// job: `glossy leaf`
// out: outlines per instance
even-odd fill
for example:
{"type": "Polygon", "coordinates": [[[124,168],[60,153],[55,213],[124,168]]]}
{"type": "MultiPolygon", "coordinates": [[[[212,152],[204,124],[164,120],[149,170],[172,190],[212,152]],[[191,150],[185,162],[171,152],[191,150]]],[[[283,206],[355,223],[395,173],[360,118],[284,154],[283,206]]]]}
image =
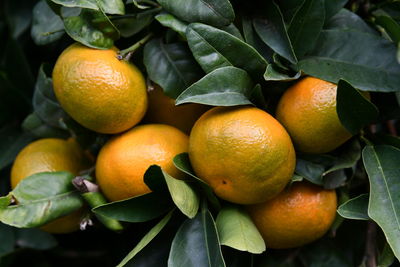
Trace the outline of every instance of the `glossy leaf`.
{"type": "Polygon", "coordinates": [[[268,62],[272,60],[272,56],[273,52],[271,48],[266,45],[260,38],[256,32],[253,26],[252,18],[251,18],[247,16],[243,16],[242,19],[242,29],[245,41],[250,45],[256,49],[268,62]]]}
{"type": "Polygon", "coordinates": [[[304,4],[301,7],[296,13],[292,20],[288,30],[288,33],[295,52],[297,58],[301,58],[306,53],[313,48],[324,25],[325,19],[325,10],[324,1],[318,0],[305,0],[304,4]]]}
{"type": "Polygon", "coordinates": [[[339,206],[337,211],[339,214],[341,216],[348,219],[359,220],[369,220],[368,211],[368,203],[369,195],[367,194],[363,194],[351,199],[339,206]]]}
{"type": "Polygon", "coordinates": [[[385,30],[393,41],[397,43],[400,42],[400,24],[394,20],[394,19],[389,16],[385,15],[380,15],[376,17],[375,22],[377,24],[384,28],[385,30]]]}
{"type": "Polygon", "coordinates": [[[265,243],[261,235],[254,224],[249,215],[241,208],[238,206],[228,205],[219,211],[216,221],[216,224],[221,245],[228,246],[238,250],[245,251],[252,253],[258,254],[263,252],[266,248],[265,243]]]}
{"type": "Polygon", "coordinates": [[[144,50],[144,63],[150,79],[161,86],[164,90],[165,94],[175,99],[177,96],[194,82],[198,80],[204,73],[198,65],[187,46],[183,43],[178,43],[164,44],[161,39],[156,39],[146,43],[144,50]]]}
{"type": "Polygon", "coordinates": [[[126,38],[132,36],[141,31],[150,25],[153,20],[156,13],[159,12],[159,8],[155,8],[153,9],[144,11],[139,13],[133,14],[128,14],[129,17],[121,16],[120,17],[116,16],[112,18],[112,22],[119,31],[121,36],[126,38]]]}
{"type": "Polygon", "coordinates": [[[248,100],[254,85],[249,75],[244,70],[234,67],[224,67],[215,70],[208,74],[185,90],[176,100],[176,105],[187,103],[196,103],[209,105],[222,106],[247,105],[252,103],[248,100]]]}
{"type": "Polygon", "coordinates": [[[27,228],[40,226],[55,219],[70,213],[78,209],[83,205],[83,201],[78,193],[73,186],[71,182],[75,176],[67,172],[45,172],[32,175],[22,180],[10,194],[17,202],[17,204],[11,204],[9,196],[0,198],[2,203],[0,210],[0,221],[6,224],[22,228],[27,228]]]}
{"type": "Polygon", "coordinates": [[[362,90],[371,91],[387,92],[400,90],[398,86],[400,82],[400,66],[396,60],[396,47],[391,43],[381,37],[359,31],[351,30],[334,29],[322,31],[315,47],[316,47],[307,57],[298,63],[299,68],[307,74],[338,84],[339,79],[345,80],[352,84],[355,88],[362,90]]]}
{"type": "Polygon", "coordinates": [[[53,12],[53,11],[48,5],[45,0],[42,0],[36,4],[33,10],[33,15],[31,33],[32,38],[37,45],[43,45],[48,44],[57,40],[63,36],[64,32],[64,26],[63,22],[59,16],[53,12]]]}
{"type": "Polygon", "coordinates": [[[348,144],[345,148],[335,159],[333,166],[328,169],[328,170],[324,172],[324,176],[325,175],[330,172],[341,169],[353,167],[361,157],[361,147],[360,142],[356,139],[355,139],[348,143],[348,144]]]}
{"type": "Polygon", "coordinates": [[[299,79],[301,76],[301,72],[298,72],[293,75],[290,75],[279,69],[274,63],[268,65],[264,74],[264,79],[267,81],[289,81],[299,79]]]}
{"type": "Polygon", "coordinates": [[[273,50],[278,54],[290,61],[292,63],[296,63],[297,59],[293,50],[293,48],[289,38],[284,20],[281,12],[278,6],[272,1],[268,1],[267,5],[266,13],[266,17],[253,19],[253,23],[254,27],[257,33],[264,43],[265,43],[273,50]]]}
{"type": "Polygon", "coordinates": [[[67,7],[75,7],[88,9],[92,9],[98,11],[102,10],[106,13],[111,14],[118,14],[122,15],[125,13],[125,9],[124,4],[122,0],[50,0],[53,2],[60,5],[67,7]]]}
{"type": "Polygon", "coordinates": [[[370,34],[377,35],[377,31],[372,28],[360,17],[356,14],[346,9],[341,9],[338,13],[328,20],[325,26],[325,30],[332,29],[355,30],[370,34]]]}
{"type": "Polygon", "coordinates": [[[99,206],[93,209],[93,212],[111,218],[121,221],[130,222],[143,222],[151,220],[156,218],[164,214],[171,209],[173,205],[171,200],[169,196],[165,194],[152,192],[147,194],[124,200],[113,202],[99,206]]]}
{"type": "Polygon", "coordinates": [[[70,37],[76,41],[93,48],[103,49],[107,49],[113,47],[113,41],[119,38],[119,33],[118,31],[105,14],[100,11],[96,11],[87,9],[82,9],[79,15],[66,17],[64,19],[64,24],[65,30],[70,37]]]}
{"type": "Polygon", "coordinates": [[[196,23],[191,23],[186,30],[186,35],[189,46],[195,58],[206,73],[209,73],[221,67],[232,66],[244,69],[252,76],[258,78],[264,71],[267,65],[267,63],[263,57],[253,48],[238,38],[222,30],[204,24],[196,23]]]}
{"type": "Polygon", "coordinates": [[[2,151],[0,155],[0,170],[12,163],[19,152],[24,147],[32,141],[33,137],[27,133],[23,133],[16,129],[12,127],[5,127],[0,130],[0,151],[2,151]]]}
{"type": "Polygon", "coordinates": [[[324,7],[325,5],[325,20],[327,21],[333,16],[337,14],[345,5],[348,1],[349,0],[325,0],[324,7]]]}
{"type": "Polygon", "coordinates": [[[171,267],[179,266],[192,267],[204,266],[213,267],[224,267],[225,265],[222,255],[215,224],[211,214],[204,206],[194,219],[187,219],[179,229],[174,238],[172,244],[168,261],[168,266],[171,267]]]}
{"type": "Polygon", "coordinates": [[[204,0],[200,1],[194,0],[157,0],[163,8],[170,13],[183,20],[189,22],[200,22],[216,26],[221,26],[230,24],[234,20],[235,16],[234,11],[229,1],[230,0],[204,0]]]}
{"type": "Polygon", "coordinates": [[[340,80],[338,84],[336,101],[338,102],[336,107],[337,113],[342,125],[352,134],[356,134],[363,128],[372,122],[377,119],[379,113],[377,107],[373,104],[350,84],[344,80],[340,80]]]}
{"type": "Polygon", "coordinates": [[[172,29],[180,34],[182,38],[186,39],[186,36],[185,31],[186,33],[187,24],[184,22],[178,19],[171,14],[165,13],[155,16],[155,17],[158,22],[164,26],[172,29]]]}
{"type": "Polygon", "coordinates": [[[311,182],[318,185],[323,185],[323,181],[322,176],[324,172],[325,169],[323,165],[311,162],[303,159],[297,158],[296,161],[295,173],[301,176],[310,182],[311,182]]]}
{"type": "Polygon", "coordinates": [[[139,242],[135,247],[116,267],[120,267],[124,266],[132,259],[157,236],[170,220],[172,216],[173,212],[174,211],[170,211],[166,216],[149,231],[139,242]]]}
{"type": "Polygon", "coordinates": [[[362,154],[364,165],[368,175],[370,184],[370,194],[368,210],[369,217],[375,221],[382,229],[388,242],[398,260],[400,257],[400,181],[398,178],[400,175],[400,150],[391,146],[387,146],[369,146],[365,147],[362,154]]]}
{"type": "Polygon", "coordinates": [[[185,181],[174,178],[164,171],[162,171],[163,174],[173,201],[180,211],[188,217],[191,218],[195,217],[199,208],[199,197],[196,191],[185,181]]]}
{"type": "Polygon", "coordinates": [[[64,130],[57,127],[53,127],[45,123],[36,113],[32,113],[26,117],[21,126],[24,131],[35,137],[44,138],[52,137],[61,138],[67,138],[71,135],[70,134],[69,132],[64,130]]]}
{"type": "Polygon", "coordinates": [[[201,188],[203,192],[206,196],[211,205],[217,210],[218,210],[222,207],[221,206],[218,199],[215,195],[211,187],[206,183],[195,175],[191,165],[190,162],[189,158],[188,153],[183,153],[176,155],[173,160],[175,167],[181,171],[185,173],[194,179],[194,180],[201,188]]]}

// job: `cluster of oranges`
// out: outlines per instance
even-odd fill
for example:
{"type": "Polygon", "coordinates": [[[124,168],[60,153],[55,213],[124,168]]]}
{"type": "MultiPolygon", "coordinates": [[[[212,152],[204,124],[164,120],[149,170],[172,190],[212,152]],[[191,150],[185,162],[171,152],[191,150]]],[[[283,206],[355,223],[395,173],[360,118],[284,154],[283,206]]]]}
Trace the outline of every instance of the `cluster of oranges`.
{"type": "MultiPolygon", "coordinates": [[[[244,205],[265,240],[268,248],[290,248],[309,243],[325,234],[334,220],[336,209],[336,193],[305,182],[290,183],[295,168],[296,158],[295,151],[306,153],[324,153],[335,149],[352,136],[341,125],[336,112],[336,85],[311,77],[307,77],[296,83],[284,93],[278,105],[275,118],[264,111],[252,106],[218,107],[212,108],[196,104],[190,104],[175,107],[174,100],[164,95],[162,89],[157,86],[148,93],[145,79],[136,67],[117,57],[117,49],[99,50],[88,48],[79,44],[73,44],[60,55],[53,72],[53,81],[55,94],[63,109],[80,124],[98,133],[115,134],[101,149],[96,160],[96,180],[102,191],[111,202],[149,193],[149,189],[142,178],[149,165],[157,164],[176,179],[185,179],[185,175],[174,166],[172,160],[175,155],[187,152],[196,175],[210,185],[217,196],[227,201],[244,205]]],[[[11,183],[13,188],[22,179],[36,172],[65,170],[77,174],[91,164],[87,157],[74,140],[44,139],[31,143],[19,153],[12,168],[11,183]]],[[[80,210],[44,226],[45,230],[58,233],[72,231],[77,228],[80,210]]]]}

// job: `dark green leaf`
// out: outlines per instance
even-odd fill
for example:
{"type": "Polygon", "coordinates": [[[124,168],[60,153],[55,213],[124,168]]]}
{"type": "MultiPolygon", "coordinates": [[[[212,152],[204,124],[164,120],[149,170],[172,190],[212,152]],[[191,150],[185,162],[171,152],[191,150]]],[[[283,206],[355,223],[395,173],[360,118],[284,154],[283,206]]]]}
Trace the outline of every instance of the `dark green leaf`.
{"type": "Polygon", "coordinates": [[[166,212],[172,208],[172,202],[169,196],[165,194],[153,192],[147,194],[124,200],[114,202],[99,206],[93,209],[93,212],[105,216],[121,221],[130,222],[143,222],[151,220],[158,217],[166,212]]]}
{"type": "MultiPolygon", "coordinates": [[[[53,220],[68,214],[78,209],[83,205],[83,201],[78,193],[73,186],[71,182],[75,176],[67,172],[43,172],[24,178],[10,194],[18,203],[6,206],[0,205],[0,221],[6,224],[22,228],[27,228],[40,226],[53,220]]],[[[7,200],[7,197],[2,197],[3,201],[7,200]]]]}
{"type": "Polygon", "coordinates": [[[377,266],[380,267],[387,267],[392,266],[395,260],[395,256],[394,256],[393,252],[388,243],[385,243],[384,247],[382,251],[379,255],[377,261],[377,266]]]}
{"type": "Polygon", "coordinates": [[[225,106],[244,105],[251,104],[248,98],[251,94],[251,89],[253,89],[254,84],[247,72],[241,69],[234,67],[222,67],[211,72],[185,90],[176,100],[177,105],[185,103],[195,103],[219,106],[225,106]]]}
{"type": "Polygon", "coordinates": [[[242,19],[242,25],[244,38],[246,42],[247,43],[256,49],[267,61],[271,61],[273,52],[271,48],[266,45],[260,38],[255,31],[253,25],[252,20],[250,17],[244,16],[242,19]]]}
{"type": "Polygon", "coordinates": [[[295,53],[297,58],[301,58],[309,51],[313,48],[323,27],[325,20],[325,12],[324,1],[318,0],[306,0],[302,6],[296,13],[290,24],[288,31],[289,36],[295,53]]]}
{"type": "Polygon", "coordinates": [[[222,255],[215,224],[211,214],[204,206],[194,219],[188,219],[182,224],[173,240],[168,261],[168,266],[171,267],[177,266],[194,267],[202,266],[215,267],[224,267],[225,265],[222,255]]]}
{"type": "Polygon", "coordinates": [[[147,43],[144,49],[144,63],[150,79],[161,86],[166,94],[174,99],[183,91],[202,76],[203,72],[196,62],[186,44],[180,43],[164,44],[161,39],[156,39],[147,43]]]}
{"type": "Polygon", "coordinates": [[[36,113],[32,113],[26,117],[21,126],[23,130],[36,137],[44,138],[53,137],[63,138],[67,138],[71,135],[66,131],[57,127],[53,127],[49,125],[46,124],[36,113]]]}
{"type": "Polygon", "coordinates": [[[134,258],[136,254],[137,254],[153,240],[161,231],[167,224],[170,220],[172,216],[173,212],[174,211],[170,211],[165,217],[148,232],[139,242],[135,247],[117,266],[117,267],[121,267],[126,265],[130,260],[134,258]]]}
{"type": "Polygon", "coordinates": [[[234,20],[235,16],[233,8],[228,0],[204,0],[200,1],[196,0],[157,0],[165,10],[179,18],[185,21],[190,22],[200,22],[216,26],[221,26],[230,24],[234,20]]]}
{"type": "Polygon", "coordinates": [[[24,0],[17,1],[11,0],[6,0],[2,5],[2,9],[4,9],[2,13],[2,17],[5,16],[6,21],[10,30],[11,35],[13,39],[17,39],[27,30],[30,25],[32,17],[32,9],[36,1],[24,0]]]}
{"type": "Polygon", "coordinates": [[[59,4],[66,7],[75,7],[88,9],[92,9],[98,11],[103,10],[105,13],[110,14],[118,14],[122,15],[125,13],[125,9],[124,4],[122,0],[50,0],[53,2],[57,4],[59,4]]]}
{"type": "Polygon", "coordinates": [[[369,146],[365,147],[362,154],[364,165],[368,175],[370,183],[370,194],[368,212],[369,217],[375,221],[382,229],[388,242],[397,258],[400,259],[400,181],[398,178],[400,175],[400,150],[394,147],[383,145],[385,146],[369,146]]]}
{"type": "Polygon", "coordinates": [[[260,18],[256,18],[253,22],[254,27],[257,33],[264,43],[265,43],[273,50],[278,54],[285,58],[291,62],[296,64],[297,60],[293,48],[288,35],[285,23],[283,19],[282,14],[278,6],[272,1],[268,1],[267,6],[266,13],[266,17],[260,18]]]}
{"type": "Polygon", "coordinates": [[[241,33],[237,27],[236,27],[234,23],[231,23],[231,24],[224,26],[217,27],[220,29],[236,37],[242,41],[244,41],[244,39],[241,33]]]}
{"type": "Polygon", "coordinates": [[[377,24],[384,28],[385,30],[389,35],[392,40],[397,43],[400,42],[400,25],[394,19],[389,16],[385,16],[381,15],[381,16],[376,17],[375,22],[377,24]]]}
{"type": "Polygon", "coordinates": [[[47,250],[52,248],[56,246],[57,244],[57,240],[50,234],[38,229],[19,229],[16,231],[17,245],[24,248],[29,248],[39,250],[47,250]]]}
{"type": "Polygon", "coordinates": [[[372,28],[360,17],[356,14],[346,9],[341,9],[338,13],[328,20],[325,26],[325,29],[335,29],[352,30],[356,30],[362,32],[371,34],[376,35],[378,34],[377,31],[372,28]]]}
{"type": "Polygon", "coordinates": [[[264,71],[267,65],[265,60],[255,49],[231,34],[208,25],[198,23],[194,23],[189,25],[186,31],[186,35],[189,46],[195,58],[205,72],[209,73],[221,67],[232,66],[244,69],[252,76],[258,78],[264,71]]]}
{"type": "Polygon", "coordinates": [[[265,243],[261,235],[254,224],[247,212],[238,206],[228,205],[223,208],[219,212],[216,220],[216,224],[221,245],[229,246],[235,249],[243,251],[247,251],[251,253],[258,254],[262,253],[266,248],[265,243]]]}
{"type": "Polygon", "coordinates": [[[267,81],[288,81],[295,80],[301,77],[301,72],[298,72],[293,75],[290,75],[279,69],[280,68],[275,65],[277,64],[271,63],[273,64],[269,64],[266,69],[264,75],[264,79],[267,81]]]}
{"type": "Polygon", "coordinates": [[[176,155],[173,160],[175,167],[179,169],[181,171],[187,174],[194,179],[195,182],[199,185],[206,196],[208,200],[215,209],[218,210],[222,207],[221,206],[218,199],[215,195],[211,187],[202,180],[195,175],[191,165],[190,162],[189,158],[188,153],[182,153],[177,155],[176,155]]]}
{"type": "Polygon", "coordinates": [[[315,184],[319,185],[323,185],[323,181],[322,176],[324,172],[325,169],[323,165],[311,162],[303,159],[297,158],[296,163],[295,173],[303,177],[307,180],[315,184]]]}
{"type": "Polygon", "coordinates": [[[368,203],[369,195],[367,194],[363,194],[351,199],[339,206],[337,212],[343,217],[348,219],[359,220],[369,220],[368,211],[368,203]]]}
{"type": "Polygon", "coordinates": [[[153,9],[144,11],[139,13],[126,15],[130,17],[126,17],[124,16],[118,17],[113,17],[112,20],[113,23],[119,31],[122,37],[131,37],[145,28],[153,21],[154,15],[159,11],[158,7],[153,9]]]}
{"type": "Polygon", "coordinates": [[[14,249],[16,239],[15,236],[15,232],[13,228],[7,225],[0,223],[0,235],[1,239],[0,246],[0,258],[4,255],[9,253],[13,251],[14,249]]]}
{"type": "Polygon", "coordinates": [[[168,188],[163,173],[161,169],[158,165],[151,165],[146,171],[144,175],[144,181],[145,183],[152,191],[157,192],[167,192],[168,188]]]}
{"type": "Polygon", "coordinates": [[[285,20],[289,25],[290,23],[297,11],[301,8],[305,1],[306,0],[289,0],[285,1],[277,1],[277,3],[279,6],[285,20]]]}
{"type": "Polygon", "coordinates": [[[325,20],[327,21],[333,16],[339,12],[345,5],[348,1],[349,0],[325,0],[325,20]]]}
{"type": "Polygon", "coordinates": [[[5,127],[0,130],[0,152],[1,150],[0,159],[0,170],[12,163],[20,150],[32,141],[32,136],[26,133],[22,133],[16,129],[9,127],[5,127]]]}
{"type": "Polygon", "coordinates": [[[104,13],[98,11],[86,9],[82,9],[79,15],[66,17],[64,19],[64,24],[65,30],[70,37],[76,41],[93,48],[103,49],[107,49],[113,47],[113,41],[119,39],[119,32],[104,13]]]}
{"type": "Polygon", "coordinates": [[[361,147],[360,142],[356,139],[352,140],[354,141],[349,142],[349,145],[345,147],[345,148],[335,159],[333,166],[328,169],[328,170],[324,172],[324,175],[333,171],[334,171],[346,168],[350,168],[354,166],[360,158],[361,156],[361,147]]]}
{"type": "Polygon", "coordinates": [[[34,41],[37,45],[43,45],[48,44],[57,40],[63,36],[64,32],[64,26],[63,22],[59,16],[53,12],[53,11],[48,5],[45,0],[42,0],[36,4],[33,10],[33,18],[31,32],[31,36],[34,41]]]}
{"type": "Polygon", "coordinates": [[[171,14],[165,13],[164,13],[156,16],[155,17],[157,21],[161,24],[166,27],[168,27],[179,33],[185,40],[186,38],[186,34],[185,34],[187,26],[188,25],[184,22],[178,19],[171,14]]]}
{"type": "Polygon", "coordinates": [[[336,109],[337,113],[342,125],[352,134],[356,134],[363,128],[369,124],[373,121],[377,119],[379,113],[377,107],[373,104],[364,96],[357,90],[353,87],[348,82],[344,80],[340,80],[338,84],[336,101],[337,103],[336,109]]]}

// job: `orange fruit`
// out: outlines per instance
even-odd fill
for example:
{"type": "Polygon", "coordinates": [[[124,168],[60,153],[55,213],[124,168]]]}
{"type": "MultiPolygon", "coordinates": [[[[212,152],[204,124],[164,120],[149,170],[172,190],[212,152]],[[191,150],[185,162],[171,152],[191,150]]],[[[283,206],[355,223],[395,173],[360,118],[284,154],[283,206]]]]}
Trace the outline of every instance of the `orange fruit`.
{"type": "Polygon", "coordinates": [[[276,112],[276,117],[284,126],[290,135],[297,150],[306,153],[323,153],[330,152],[344,143],[353,136],[342,126],[336,111],[336,99],[337,87],[335,84],[311,77],[306,77],[289,88],[283,95],[278,104],[276,112]]]}
{"type": "Polygon", "coordinates": [[[209,107],[204,105],[198,104],[186,104],[178,106],[175,106],[175,100],[171,98],[164,94],[162,88],[155,86],[154,89],[149,91],[148,94],[149,104],[147,112],[144,119],[145,122],[154,123],[158,123],[170,125],[175,127],[179,129],[184,132],[189,134],[191,129],[196,121],[203,113],[209,109],[209,107]]]}
{"type": "MultiPolygon", "coordinates": [[[[47,138],[32,142],[20,151],[13,164],[11,171],[11,185],[14,189],[20,181],[25,178],[36,173],[44,172],[67,171],[77,175],[82,170],[90,167],[90,162],[87,158],[82,150],[76,142],[72,139],[66,140],[54,138],[47,138]]],[[[42,229],[51,233],[68,233],[79,229],[79,222],[85,210],[81,209],[53,221],[43,226],[42,229]]]]}
{"type": "Polygon", "coordinates": [[[321,237],[327,232],[334,220],[336,214],[337,200],[336,192],[333,190],[327,190],[307,182],[295,182],[287,189],[283,191],[276,197],[264,203],[248,206],[248,210],[251,217],[264,239],[267,247],[271,248],[280,249],[291,248],[301,246],[312,242],[321,237]]]}
{"type": "Polygon", "coordinates": [[[283,126],[269,114],[257,108],[248,106],[237,106],[235,107],[215,107],[203,114],[195,124],[190,134],[189,149],[189,155],[190,161],[196,174],[213,188],[214,192],[221,198],[239,204],[251,204],[263,202],[275,196],[282,190],[292,177],[295,166],[295,152],[289,136],[283,126]]]}
{"type": "Polygon", "coordinates": [[[187,135],[172,126],[159,124],[149,124],[135,127],[132,129],[109,140],[101,149],[96,162],[96,175],[97,181],[102,191],[109,200],[116,201],[148,193],[151,191],[144,182],[143,178],[144,174],[149,167],[154,164],[159,165],[162,169],[175,178],[183,178],[183,173],[176,169],[173,163],[174,156],[180,153],[187,152],[188,143],[188,139],[187,135]]]}
{"type": "Polygon", "coordinates": [[[147,108],[147,103],[146,86],[144,78],[140,71],[133,65],[123,60],[117,59],[117,51],[116,47],[106,50],[93,49],[76,43],[65,49],[58,59],[53,71],[53,84],[55,94],[63,109],[80,124],[96,132],[112,134],[124,131],[134,126],[141,120],[145,113],[147,108]]]}

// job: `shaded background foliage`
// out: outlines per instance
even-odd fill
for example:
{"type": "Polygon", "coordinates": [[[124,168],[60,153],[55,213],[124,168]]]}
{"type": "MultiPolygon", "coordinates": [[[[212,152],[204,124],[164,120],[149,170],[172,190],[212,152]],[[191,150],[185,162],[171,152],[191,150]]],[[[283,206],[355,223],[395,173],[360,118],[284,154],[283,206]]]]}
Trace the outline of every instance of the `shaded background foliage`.
{"type": "MultiPolygon", "coordinates": [[[[224,12],[222,17],[217,15],[199,16],[179,7],[186,6],[193,10],[206,10],[203,2],[194,0],[170,1],[127,1],[125,7],[105,1],[85,1],[76,1],[84,8],[81,13],[75,8],[60,8],[64,1],[19,1],[5,0],[0,3],[0,149],[0,195],[5,196],[9,191],[10,164],[18,151],[29,142],[40,137],[60,137],[75,136],[84,147],[96,152],[108,137],[91,132],[78,125],[61,110],[52,92],[51,77],[52,66],[59,55],[74,39],[92,47],[107,48],[115,43],[118,48],[127,48],[151,31],[155,37],[142,48],[134,53],[131,60],[155,82],[162,85],[167,95],[177,99],[177,103],[195,102],[216,105],[233,105],[254,103],[259,107],[273,112],[277,100],[286,88],[300,77],[301,72],[338,83],[338,111],[341,121],[350,132],[362,134],[330,155],[299,155],[294,180],[304,179],[329,188],[337,188],[341,205],[338,217],[328,235],[315,243],[296,249],[266,252],[256,255],[221,246],[226,266],[355,266],[368,264],[367,251],[377,250],[379,266],[399,266],[386,242],[383,232],[367,219],[372,218],[380,225],[398,216],[393,214],[382,219],[382,213],[374,214],[381,206],[387,192],[380,192],[378,182],[374,190],[376,208],[368,211],[368,194],[368,179],[361,160],[362,141],[392,145],[388,147],[363,149],[363,159],[370,179],[373,183],[374,170],[382,166],[370,156],[374,154],[397,167],[400,142],[397,137],[399,110],[400,73],[398,45],[400,41],[400,3],[395,1],[342,0],[328,1],[280,1],[277,5],[271,1],[231,1],[233,10],[222,1],[219,7],[224,12]],[[205,88],[217,83],[229,87],[230,91],[218,92],[218,88],[213,89],[213,98],[205,88]],[[373,105],[362,97],[355,88],[371,92],[373,105]],[[214,53],[221,54],[214,60],[208,60],[205,56],[214,53]],[[82,31],[82,25],[88,26],[89,32],[82,31]],[[231,76],[238,80],[233,85],[231,76]]],[[[113,233],[99,224],[77,233],[53,236],[36,229],[19,229],[0,223],[0,266],[114,266],[132,250],[151,228],[161,231],[145,248],[137,253],[133,261],[126,260],[126,266],[160,266],[160,262],[185,263],[189,254],[175,250],[176,254],[169,255],[171,246],[190,238],[211,239],[216,235],[202,236],[192,229],[204,228],[213,230],[212,217],[220,204],[200,181],[195,180],[208,196],[210,208],[199,202],[195,208],[174,202],[182,212],[173,212],[172,218],[154,219],[165,213],[165,208],[148,215],[147,222],[142,222],[134,215],[123,218],[114,210],[132,208],[132,204],[111,204],[94,210],[127,221],[140,221],[130,225],[120,234],[113,233]],[[193,219],[189,221],[183,214],[193,219]]],[[[167,177],[154,167],[147,172],[147,184],[155,184],[174,197],[167,177]]],[[[187,172],[192,173],[183,155],[177,165],[187,172]]],[[[155,195],[153,202],[165,200],[164,196],[155,195]]],[[[177,189],[192,190],[181,183],[177,189]]],[[[205,253],[215,252],[216,248],[209,248],[205,253]]],[[[396,237],[399,229],[388,234],[396,237]]],[[[400,201],[394,201],[398,212],[400,201]]],[[[216,253],[215,261],[222,261],[216,253]]],[[[398,196],[400,191],[392,191],[398,196]]]]}

